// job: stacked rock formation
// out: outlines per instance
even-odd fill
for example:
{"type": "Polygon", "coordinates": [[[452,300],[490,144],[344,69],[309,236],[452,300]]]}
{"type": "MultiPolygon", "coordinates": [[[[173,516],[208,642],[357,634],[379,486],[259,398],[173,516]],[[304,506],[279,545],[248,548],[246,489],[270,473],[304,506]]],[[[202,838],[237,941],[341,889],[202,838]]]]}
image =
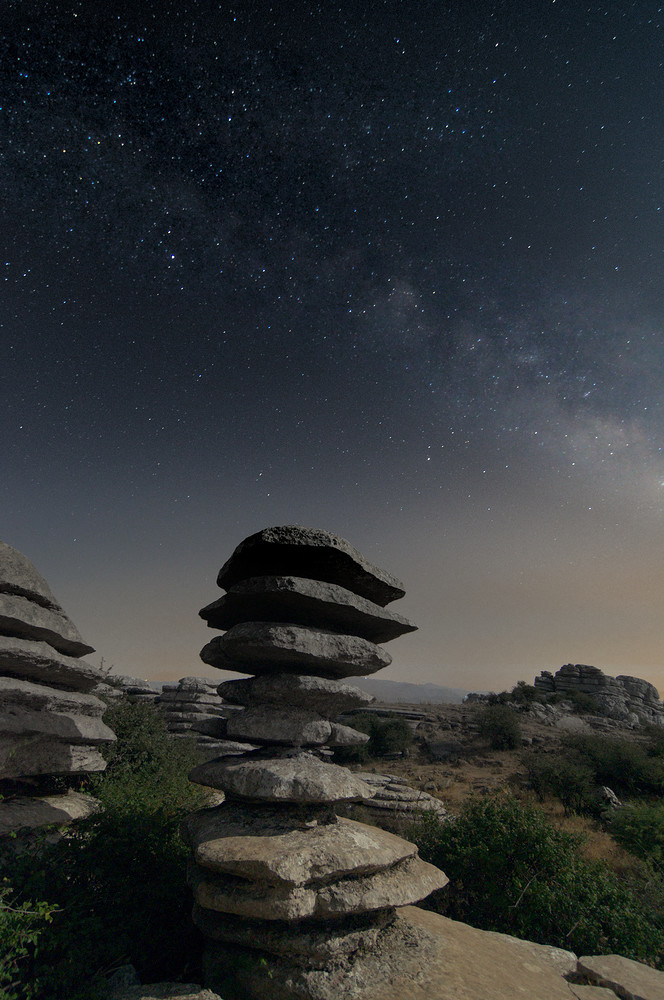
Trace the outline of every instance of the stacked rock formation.
{"type": "Polygon", "coordinates": [[[555,675],[545,670],[534,680],[534,686],[544,695],[579,692],[591,695],[596,702],[600,713],[612,719],[631,725],[650,723],[664,725],[664,707],[654,686],[645,680],[627,675],[609,676],[597,667],[572,663],[562,666],[555,675]]]}
{"type": "MultiPolygon", "coordinates": [[[[27,558],[7,544],[0,542],[0,773],[5,799],[0,805],[0,828],[17,826],[34,826],[44,822],[66,822],[73,796],[49,796],[45,807],[37,799],[17,801],[16,796],[29,787],[35,793],[35,778],[48,775],[58,776],[104,770],[105,762],[98,749],[99,744],[115,740],[114,733],[100,720],[107,706],[90,693],[104,678],[99,669],[79,658],[94,650],[82,640],[78,631],[56,600],[47,584],[27,558]]],[[[72,811],[80,816],[82,806],[78,800],[72,811]]]]}
{"type": "Polygon", "coordinates": [[[343,976],[359,952],[375,943],[395,918],[395,908],[418,901],[448,882],[442,872],[418,858],[415,846],[388,832],[335,816],[334,805],[371,797],[369,785],[324,757],[329,747],[365,741],[365,735],[331,721],[343,712],[367,703],[369,695],[343,682],[349,676],[376,672],[392,660],[377,644],[414,629],[409,621],[384,609],[386,604],[405,593],[398,581],[374,567],[344,540],[325,531],[290,526],[265,529],[241,543],[219,573],[218,582],[228,593],[200,612],[211,627],[228,630],[205,646],[200,655],[206,663],[223,670],[243,671],[251,677],[223,682],[218,691],[226,700],[246,707],[227,719],[228,736],[258,744],[260,749],[237,756],[223,756],[195,768],[190,779],[226,793],[225,804],[195,813],[187,823],[193,855],[189,878],[195,897],[194,920],[208,939],[208,981],[214,987],[216,962],[226,972],[244,958],[263,958],[263,962],[245,962],[242,983],[247,996],[316,1000],[332,966],[343,976]],[[249,964],[256,973],[255,978],[245,976],[249,964]]]}
{"type": "Polygon", "coordinates": [[[169,733],[176,738],[197,735],[200,746],[207,746],[213,749],[222,748],[218,737],[224,735],[225,721],[228,710],[223,707],[223,700],[218,693],[216,683],[204,677],[184,677],[176,684],[164,686],[156,704],[165,716],[169,733]]]}
{"type": "Polygon", "coordinates": [[[153,688],[146,680],[128,675],[109,675],[106,679],[107,683],[114,686],[130,703],[137,703],[154,704],[159,696],[158,691],[153,688]]]}

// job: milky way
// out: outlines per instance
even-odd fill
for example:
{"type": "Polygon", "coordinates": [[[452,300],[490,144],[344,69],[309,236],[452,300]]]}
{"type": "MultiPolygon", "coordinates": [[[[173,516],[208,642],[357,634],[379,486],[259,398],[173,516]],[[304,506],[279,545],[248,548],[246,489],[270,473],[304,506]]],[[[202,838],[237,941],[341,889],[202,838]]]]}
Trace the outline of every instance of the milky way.
{"type": "Polygon", "coordinates": [[[664,192],[662,186],[663,14],[656,4],[582,6],[554,0],[519,10],[491,3],[378,2],[362,5],[235,3],[22,3],[5,3],[0,18],[0,171],[1,321],[0,537],[29,554],[90,642],[118,671],[163,679],[204,672],[196,654],[208,635],[196,618],[221,563],[243,536],[270,524],[301,523],[337,531],[407,584],[401,610],[420,623],[420,632],[393,643],[390,676],[472,688],[499,688],[572,660],[645,677],[664,688],[661,617],[664,466],[662,425],[664,192]]]}

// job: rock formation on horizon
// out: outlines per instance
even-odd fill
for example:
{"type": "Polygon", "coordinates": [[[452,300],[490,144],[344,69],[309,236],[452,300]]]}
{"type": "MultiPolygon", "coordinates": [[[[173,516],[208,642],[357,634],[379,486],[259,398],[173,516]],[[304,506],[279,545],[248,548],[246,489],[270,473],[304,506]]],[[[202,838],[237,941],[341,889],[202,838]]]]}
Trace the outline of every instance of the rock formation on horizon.
{"type": "Polygon", "coordinates": [[[115,740],[115,734],[101,721],[107,705],[90,692],[104,679],[100,670],[80,658],[95,650],[81,639],[81,635],[52,594],[48,584],[26,557],[4,542],[0,542],[0,777],[3,799],[0,803],[0,835],[24,828],[65,823],[89,813],[92,801],[80,794],[38,796],[39,778],[103,770],[106,764],[98,749],[99,744],[115,740]]]}
{"type": "Polygon", "coordinates": [[[222,730],[227,737],[257,745],[258,749],[209,761],[193,770],[191,780],[226,793],[225,804],[193,814],[187,825],[193,856],[189,876],[195,899],[194,920],[207,938],[208,979],[214,987],[216,967],[225,971],[245,959],[257,976],[241,976],[247,996],[326,1000],[333,978],[335,992],[361,956],[394,933],[397,908],[420,900],[448,882],[442,871],[420,860],[414,845],[383,830],[336,816],[334,805],[371,797],[371,788],[347,769],[330,762],[330,747],[364,743],[366,735],[334,721],[343,711],[369,703],[371,696],[344,682],[348,676],[371,674],[391,662],[389,655],[377,644],[416,628],[409,621],[386,610],[385,605],[405,593],[399,581],[368,563],[348,542],[325,531],[288,526],[263,530],[242,542],[220,572],[217,582],[229,592],[200,612],[211,627],[227,630],[204,647],[200,657],[211,666],[250,674],[247,678],[222,682],[217,690],[225,700],[245,708],[229,717],[222,730]]]}
{"type": "Polygon", "coordinates": [[[533,685],[543,695],[583,693],[592,696],[602,715],[628,725],[637,726],[644,723],[664,724],[664,707],[654,686],[645,680],[627,675],[609,676],[595,666],[569,663],[563,666],[554,674],[543,670],[535,680],[533,685]]]}

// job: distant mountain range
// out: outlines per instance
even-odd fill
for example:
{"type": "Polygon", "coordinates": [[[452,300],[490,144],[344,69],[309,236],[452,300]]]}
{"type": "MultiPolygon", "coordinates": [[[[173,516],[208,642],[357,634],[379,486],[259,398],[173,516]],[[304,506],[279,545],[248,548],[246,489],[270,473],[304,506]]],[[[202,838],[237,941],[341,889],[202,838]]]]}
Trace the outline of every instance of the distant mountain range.
{"type": "Polygon", "coordinates": [[[430,703],[434,704],[447,703],[461,703],[469,691],[432,684],[419,684],[371,678],[347,678],[347,682],[364,690],[375,697],[378,701],[390,704],[399,703],[430,703]]]}

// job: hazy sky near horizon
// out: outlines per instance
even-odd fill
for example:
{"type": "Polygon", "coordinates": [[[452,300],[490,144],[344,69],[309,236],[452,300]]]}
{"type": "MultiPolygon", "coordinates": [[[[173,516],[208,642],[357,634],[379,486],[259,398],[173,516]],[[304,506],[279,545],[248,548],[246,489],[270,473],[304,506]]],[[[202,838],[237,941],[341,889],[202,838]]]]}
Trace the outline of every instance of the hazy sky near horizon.
{"type": "Polygon", "coordinates": [[[664,691],[664,411],[664,117],[664,10],[655,3],[593,4],[548,0],[519,8],[488,2],[269,3],[20,1],[2,4],[0,33],[0,537],[30,557],[87,639],[116,671],[164,681],[207,672],[197,653],[211,635],[197,611],[218,596],[216,572],[242,538],[267,525],[297,523],[335,531],[404,582],[408,595],[394,606],[420,629],[388,645],[395,662],[380,676],[473,689],[501,689],[571,661],[644,677],[664,691]]]}

